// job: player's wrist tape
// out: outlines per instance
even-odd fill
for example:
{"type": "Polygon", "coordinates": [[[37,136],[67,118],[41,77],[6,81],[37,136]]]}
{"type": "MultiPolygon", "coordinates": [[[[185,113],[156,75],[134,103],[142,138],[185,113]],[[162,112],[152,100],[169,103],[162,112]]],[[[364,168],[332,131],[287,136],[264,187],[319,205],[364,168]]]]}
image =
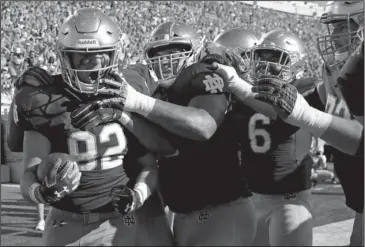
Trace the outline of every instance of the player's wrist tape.
{"type": "Polygon", "coordinates": [[[252,85],[249,84],[249,83],[242,79],[238,77],[236,78],[238,79],[234,79],[234,81],[229,84],[228,88],[236,97],[242,101],[246,100],[247,98],[254,97],[254,95],[251,90],[252,89],[252,85]]]}
{"type": "Polygon", "coordinates": [[[140,182],[139,182],[135,184],[134,188],[135,192],[139,194],[140,202],[142,206],[147,199],[148,199],[151,194],[151,192],[149,188],[146,183],[140,182]]]}
{"type": "Polygon", "coordinates": [[[314,137],[321,137],[322,135],[327,129],[330,125],[332,121],[332,115],[326,113],[309,106],[308,104],[302,96],[298,95],[297,99],[292,112],[285,121],[290,124],[301,127],[306,130],[310,133],[314,135],[314,137]]]}
{"type": "Polygon", "coordinates": [[[128,125],[131,120],[131,114],[132,113],[128,112],[123,111],[121,115],[120,121],[124,126],[128,125]]]}
{"type": "Polygon", "coordinates": [[[46,204],[46,202],[42,195],[40,190],[41,186],[39,183],[33,183],[29,188],[28,192],[30,199],[34,202],[38,204],[46,204]]]}
{"type": "Polygon", "coordinates": [[[150,97],[138,92],[135,92],[133,96],[132,94],[130,98],[128,95],[124,108],[125,110],[135,112],[140,114],[144,116],[148,116],[151,112],[157,100],[151,97],[150,97]]]}

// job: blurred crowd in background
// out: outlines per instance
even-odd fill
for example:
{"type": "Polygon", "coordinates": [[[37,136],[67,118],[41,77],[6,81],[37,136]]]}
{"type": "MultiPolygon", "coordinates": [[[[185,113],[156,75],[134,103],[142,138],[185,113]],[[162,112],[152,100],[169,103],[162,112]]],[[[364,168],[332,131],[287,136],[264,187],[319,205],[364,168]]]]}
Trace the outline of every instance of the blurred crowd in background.
{"type": "Polygon", "coordinates": [[[8,92],[12,92],[12,80],[28,67],[37,65],[46,69],[53,74],[60,72],[55,49],[55,43],[61,23],[79,7],[98,7],[114,18],[128,38],[129,42],[126,59],[129,64],[143,62],[143,48],[147,41],[149,33],[160,23],[170,20],[176,20],[188,23],[209,41],[223,31],[233,27],[243,27],[249,30],[259,37],[264,33],[278,27],[289,30],[298,35],[306,43],[308,55],[307,71],[305,76],[320,78],[321,59],[316,49],[316,37],[325,32],[325,27],[318,25],[318,17],[304,16],[276,11],[269,9],[261,8],[238,1],[72,1],[1,1],[1,89],[8,92]]]}

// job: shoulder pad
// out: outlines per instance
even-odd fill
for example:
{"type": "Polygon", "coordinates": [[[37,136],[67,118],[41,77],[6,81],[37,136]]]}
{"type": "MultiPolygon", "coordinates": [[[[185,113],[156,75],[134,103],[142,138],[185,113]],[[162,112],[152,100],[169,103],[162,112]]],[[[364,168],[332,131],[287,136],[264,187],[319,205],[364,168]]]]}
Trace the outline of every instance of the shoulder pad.
{"type": "Polygon", "coordinates": [[[45,70],[41,68],[36,66],[37,67],[31,67],[22,73],[16,81],[15,84],[16,88],[19,89],[23,86],[26,85],[36,87],[50,85],[52,85],[54,81],[53,77],[45,70]]]}
{"type": "Polygon", "coordinates": [[[43,127],[50,127],[59,124],[58,120],[60,120],[58,117],[62,115],[68,111],[68,107],[71,103],[71,99],[65,96],[65,92],[62,88],[53,86],[42,86],[34,87],[25,85],[15,94],[15,104],[18,110],[18,114],[21,114],[27,123],[29,125],[36,129],[43,127]]]}

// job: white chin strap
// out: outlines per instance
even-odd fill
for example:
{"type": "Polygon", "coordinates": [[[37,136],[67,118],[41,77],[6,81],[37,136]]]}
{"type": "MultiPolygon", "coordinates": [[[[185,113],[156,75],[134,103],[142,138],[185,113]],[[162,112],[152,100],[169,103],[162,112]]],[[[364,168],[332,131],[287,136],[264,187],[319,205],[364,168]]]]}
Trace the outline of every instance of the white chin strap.
{"type": "Polygon", "coordinates": [[[335,53],[335,62],[338,63],[345,61],[349,58],[349,54],[350,55],[348,51],[341,53],[335,53]]]}

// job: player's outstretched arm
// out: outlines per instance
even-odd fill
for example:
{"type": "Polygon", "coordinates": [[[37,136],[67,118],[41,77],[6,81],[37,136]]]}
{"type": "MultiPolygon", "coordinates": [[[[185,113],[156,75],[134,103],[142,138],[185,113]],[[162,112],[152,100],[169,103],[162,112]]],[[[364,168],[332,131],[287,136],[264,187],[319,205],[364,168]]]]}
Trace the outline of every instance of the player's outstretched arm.
{"type": "Polygon", "coordinates": [[[188,139],[202,141],[210,139],[223,119],[228,103],[227,98],[223,90],[224,85],[220,82],[221,78],[216,76],[212,71],[205,68],[209,65],[202,63],[196,63],[185,68],[177,77],[174,83],[168,90],[169,97],[175,98],[180,97],[188,97],[184,101],[190,100],[187,106],[183,106],[156,99],[127,88],[127,94],[125,105],[126,110],[140,114],[163,128],[173,134],[188,139]],[[210,88],[210,83],[213,87],[212,91],[210,88]],[[212,79],[208,82],[206,78],[212,79]]]}
{"type": "Polygon", "coordinates": [[[314,136],[320,138],[341,151],[351,155],[363,153],[363,127],[358,121],[341,118],[334,116],[311,107],[304,98],[303,96],[298,93],[296,88],[292,85],[284,83],[278,83],[277,80],[268,80],[262,84],[254,87],[253,91],[257,92],[256,98],[272,105],[282,119],[288,123],[297,126],[306,130],[314,136]]]}
{"type": "Polygon", "coordinates": [[[34,131],[25,131],[24,136],[23,146],[24,154],[23,160],[24,170],[23,176],[20,182],[21,193],[25,199],[34,202],[34,198],[31,198],[30,193],[31,187],[33,187],[40,184],[37,178],[37,170],[38,166],[42,161],[42,159],[47,158],[51,151],[51,144],[49,140],[43,135],[38,132],[34,131]]]}
{"type": "Polygon", "coordinates": [[[171,133],[178,135],[178,136],[193,140],[202,141],[210,139],[223,120],[228,106],[228,101],[225,95],[220,94],[218,95],[205,95],[197,96],[190,101],[188,106],[182,106],[156,99],[143,95],[150,103],[146,104],[149,107],[137,107],[132,110],[142,115],[152,122],[157,124],[171,133]]]}

